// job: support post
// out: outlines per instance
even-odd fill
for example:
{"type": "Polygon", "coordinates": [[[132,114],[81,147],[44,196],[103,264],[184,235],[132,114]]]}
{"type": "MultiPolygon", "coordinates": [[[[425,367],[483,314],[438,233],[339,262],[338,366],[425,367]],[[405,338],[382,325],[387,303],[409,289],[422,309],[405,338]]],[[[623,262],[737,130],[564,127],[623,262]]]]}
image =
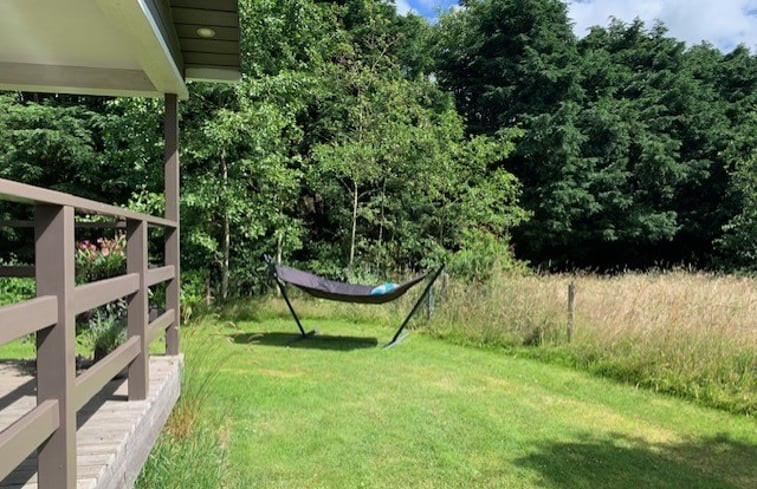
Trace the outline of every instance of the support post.
{"type": "Polygon", "coordinates": [[[180,192],[179,159],[178,97],[174,94],[166,94],[164,119],[165,139],[164,169],[165,181],[165,206],[166,218],[176,222],[176,228],[166,230],[165,249],[165,259],[166,265],[175,267],[175,277],[166,284],[166,310],[175,310],[175,321],[166,331],[166,354],[171,355],[177,355],[179,351],[180,303],[180,192]]]}
{"type": "Polygon", "coordinates": [[[285,286],[281,282],[276,276],[275,280],[278,286],[278,288],[284,299],[288,307],[290,312],[294,319],[303,338],[314,335],[317,331],[306,332],[301,323],[287,295],[285,286]]]}
{"type": "Polygon", "coordinates": [[[447,289],[449,281],[449,275],[447,272],[443,272],[441,276],[441,289],[439,295],[439,301],[442,302],[446,300],[447,296],[447,289]]]}
{"type": "Polygon", "coordinates": [[[568,328],[567,332],[568,336],[568,343],[572,342],[574,334],[575,322],[575,309],[576,289],[576,285],[574,281],[571,281],[568,288],[568,328]]]}
{"type": "Polygon", "coordinates": [[[383,349],[391,349],[404,339],[407,335],[401,337],[402,332],[416,312],[431,289],[439,276],[443,271],[446,265],[442,265],[432,276],[423,292],[418,298],[410,312],[403,321],[390,342],[383,349]]]}
{"type": "Polygon", "coordinates": [[[433,286],[429,289],[426,299],[427,299],[426,307],[426,311],[427,321],[431,321],[433,313],[434,303],[434,291],[433,286]]]}
{"type": "Polygon", "coordinates": [[[129,298],[127,314],[127,333],[129,338],[138,337],[141,351],[128,367],[128,397],[130,401],[147,399],[149,384],[149,357],[147,337],[148,313],[148,297],[147,278],[148,266],[147,223],[143,221],[134,221],[130,220],[127,224],[127,273],[139,273],[139,290],[129,298]]]}
{"type": "Polygon", "coordinates": [[[35,277],[38,296],[54,295],[58,299],[58,319],[56,324],[37,333],[37,405],[49,400],[58,400],[60,427],[38,449],[38,485],[42,488],[74,489],[76,485],[76,411],[74,402],[76,374],[75,369],[75,317],[71,303],[75,285],[74,212],[72,207],[37,205],[35,209],[35,277]]]}
{"type": "Polygon", "coordinates": [[[306,332],[299,319],[288,297],[285,286],[278,277],[276,272],[276,268],[271,257],[266,254],[262,257],[267,265],[272,279],[276,282],[278,291],[283,297],[291,314],[295,321],[300,332],[300,338],[302,339],[311,337],[318,333],[318,329],[311,330],[310,332],[306,332]]]}

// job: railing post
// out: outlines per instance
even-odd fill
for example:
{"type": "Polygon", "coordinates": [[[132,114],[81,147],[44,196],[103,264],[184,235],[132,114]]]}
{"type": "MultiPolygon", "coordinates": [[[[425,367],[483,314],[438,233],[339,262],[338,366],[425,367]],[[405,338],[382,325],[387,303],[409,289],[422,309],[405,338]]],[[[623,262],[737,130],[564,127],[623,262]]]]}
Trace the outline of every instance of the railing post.
{"type": "Polygon", "coordinates": [[[37,205],[35,209],[35,276],[38,296],[53,295],[58,298],[58,322],[53,326],[37,333],[37,404],[53,399],[58,401],[60,426],[38,450],[38,482],[40,489],[50,489],[54,488],[71,489],[76,488],[76,410],[74,404],[74,393],[76,377],[75,364],[75,318],[71,302],[75,285],[74,212],[72,207],[37,205]]]}
{"type": "Polygon", "coordinates": [[[128,299],[127,324],[128,338],[139,337],[140,352],[130,365],[128,369],[128,400],[145,400],[148,394],[149,382],[149,355],[147,339],[148,309],[148,292],[147,288],[148,254],[147,236],[148,228],[146,221],[128,220],[127,225],[127,273],[138,273],[140,277],[139,282],[139,290],[128,299]]]}
{"type": "Polygon", "coordinates": [[[175,267],[175,278],[168,282],[166,288],[166,310],[175,310],[175,321],[166,331],[166,354],[176,356],[179,352],[180,300],[180,207],[179,145],[178,104],[178,97],[174,94],[166,94],[165,99],[164,127],[165,131],[164,175],[165,181],[165,204],[166,218],[175,221],[177,227],[166,230],[165,251],[165,265],[175,267]]]}

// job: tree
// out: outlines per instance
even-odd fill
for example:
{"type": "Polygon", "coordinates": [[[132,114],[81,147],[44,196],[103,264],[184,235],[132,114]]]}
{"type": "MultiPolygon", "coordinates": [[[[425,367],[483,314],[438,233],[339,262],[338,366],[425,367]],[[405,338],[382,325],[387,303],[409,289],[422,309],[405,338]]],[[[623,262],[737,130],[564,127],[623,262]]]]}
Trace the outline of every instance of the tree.
{"type": "Polygon", "coordinates": [[[437,43],[437,66],[440,83],[452,91],[461,110],[467,115],[469,132],[492,134],[507,128],[521,127],[525,132],[515,151],[502,162],[524,185],[523,203],[534,216],[515,231],[514,238],[518,253],[536,263],[566,268],[578,266],[609,268],[620,266],[642,267],[662,262],[712,263],[713,244],[732,211],[724,203],[728,186],[723,154],[734,134],[741,133],[732,103],[742,104],[751,86],[750,57],[737,52],[726,59],[706,45],[687,51],[684,44],[667,36],[662,23],[647,29],[639,19],[628,25],[614,19],[607,28],[595,27],[581,42],[573,39],[563,3],[555,1],[499,0],[464,1],[468,8],[443,17],[437,43]],[[728,102],[720,86],[731,83],[729,95],[739,102],[728,102]],[[718,81],[727,70],[729,82],[718,81]]]}
{"type": "Polygon", "coordinates": [[[736,204],[736,213],[723,227],[723,236],[716,242],[725,254],[724,259],[729,265],[750,270],[757,270],[757,143],[757,109],[750,114],[751,125],[734,143],[731,148],[735,159],[730,167],[731,185],[729,192],[730,196],[736,204]],[[745,152],[744,147],[748,147],[751,154],[743,156],[745,152]]]}
{"type": "Polygon", "coordinates": [[[323,205],[320,230],[314,236],[314,241],[333,241],[341,245],[342,254],[322,249],[319,263],[343,259],[351,270],[359,263],[370,268],[414,267],[427,254],[441,258],[445,251],[458,251],[464,239],[472,239],[475,233],[463,233],[464,229],[485,229],[507,250],[510,227],[526,217],[518,205],[519,187],[511,173],[492,167],[497,159],[513,149],[509,139],[484,137],[466,138],[462,121],[446,95],[428,78],[412,75],[406,68],[404,54],[395,50],[393,34],[397,19],[393,11],[369,1],[346,2],[346,25],[356,40],[353,49],[345,49],[344,54],[326,69],[329,111],[323,113],[319,122],[321,142],[312,146],[307,182],[323,205]]]}
{"type": "Polygon", "coordinates": [[[98,152],[101,148],[97,129],[102,120],[101,114],[78,105],[56,103],[54,99],[40,99],[41,103],[24,101],[21,97],[0,94],[0,177],[11,179],[34,185],[41,186],[92,198],[103,197],[100,174],[97,170],[99,162],[98,152]]]}
{"type": "Polygon", "coordinates": [[[288,112],[272,99],[261,97],[271,85],[292,82],[284,76],[254,80],[246,79],[232,89],[212,87],[198,89],[188,108],[192,111],[198,105],[213,104],[214,112],[202,111],[203,117],[185,122],[186,142],[185,177],[183,202],[187,245],[192,254],[204,262],[194,266],[207,266],[207,257],[212,257],[218,268],[221,299],[229,296],[232,260],[238,260],[237,270],[241,272],[237,286],[250,286],[249,268],[268,249],[267,236],[288,234],[294,243],[299,232],[297,223],[287,215],[296,202],[299,173],[293,166],[294,155],[289,150],[291,144],[296,143],[300,136],[293,119],[296,109],[288,112]],[[214,101],[217,96],[233,102],[221,105],[214,101]]]}
{"type": "Polygon", "coordinates": [[[577,88],[575,67],[578,57],[575,38],[568,23],[566,4],[558,0],[465,0],[460,3],[465,8],[442,16],[435,49],[436,73],[440,86],[452,92],[458,108],[466,118],[471,132],[492,135],[502,128],[527,122],[527,117],[552,112],[557,109],[562,101],[575,97],[577,88]]]}

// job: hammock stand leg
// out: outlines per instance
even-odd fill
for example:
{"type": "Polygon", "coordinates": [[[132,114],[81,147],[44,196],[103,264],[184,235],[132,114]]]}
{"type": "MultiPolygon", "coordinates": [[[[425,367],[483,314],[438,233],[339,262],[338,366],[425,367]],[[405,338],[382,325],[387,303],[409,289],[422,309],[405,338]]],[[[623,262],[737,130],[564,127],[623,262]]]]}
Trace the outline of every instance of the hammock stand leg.
{"type": "Polygon", "coordinates": [[[442,265],[431,278],[423,292],[419,297],[415,304],[398,329],[390,342],[384,346],[384,349],[390,349],[400,343],[409,336],[409,333],[402,334],[404,329],[420,307],[424,299],[428,294],[431,288],[441,273],[444,269],[444,265],[442,265]]]}
{"type": "Polygon", "coordinates": [[[281,282],[276,276],[275,280],[287,305],[289,310],[297,325],[301,335],[299,339],[303,339],[314,336],[319,330],[315,329],[309,332],[306,332],[301,323],[287,295],[285,286],[281,282]]]}
{"type": "Polygon", "coordinates": [[[264,253],[263,258],[266,263],[267,263],[271,276],[275,281],[287,305],[289,310],[297,325],[301,335],[298,340],[313,336],[318,332],[317,328],[309,332],[306,332],[301,323],[287,295],[285,286],[277,276],[272,258],[268,255],[264,253]]]}

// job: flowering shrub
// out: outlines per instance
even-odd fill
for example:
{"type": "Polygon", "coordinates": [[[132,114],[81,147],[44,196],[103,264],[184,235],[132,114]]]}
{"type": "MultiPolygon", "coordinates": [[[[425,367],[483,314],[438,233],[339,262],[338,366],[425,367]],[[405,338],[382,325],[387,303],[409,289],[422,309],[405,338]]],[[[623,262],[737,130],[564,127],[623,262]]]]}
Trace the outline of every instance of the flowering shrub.
{"type": "Polygon", "coordinates": [[[76,258],[77,282],[84,283],[99,280],[125,273],[126,259],[125,249],[126,239],[124,233],[120,233],[111,239],[102,237],[93,242],[89,240],[84,240],[76,243],[76,258]]]}
{"type": "MultiPolygon", "coordinates": [[[[119,233],[113,238],[101,237],[94,241],[84,240],[76,243],[76,275],[78,283],[85,283],[104,279],[125,273],[126,269],[126,255],[125,251],[126,239],[124,233],[119,233]]],[[[85,340],[93,347],[95,362],[102,358],[124,341],[126,336],[126,316],[127,304],[125,300],[121,299],[115,302],[101,307],[82,316],[78,330],[85,336],[85,340]]]]}

